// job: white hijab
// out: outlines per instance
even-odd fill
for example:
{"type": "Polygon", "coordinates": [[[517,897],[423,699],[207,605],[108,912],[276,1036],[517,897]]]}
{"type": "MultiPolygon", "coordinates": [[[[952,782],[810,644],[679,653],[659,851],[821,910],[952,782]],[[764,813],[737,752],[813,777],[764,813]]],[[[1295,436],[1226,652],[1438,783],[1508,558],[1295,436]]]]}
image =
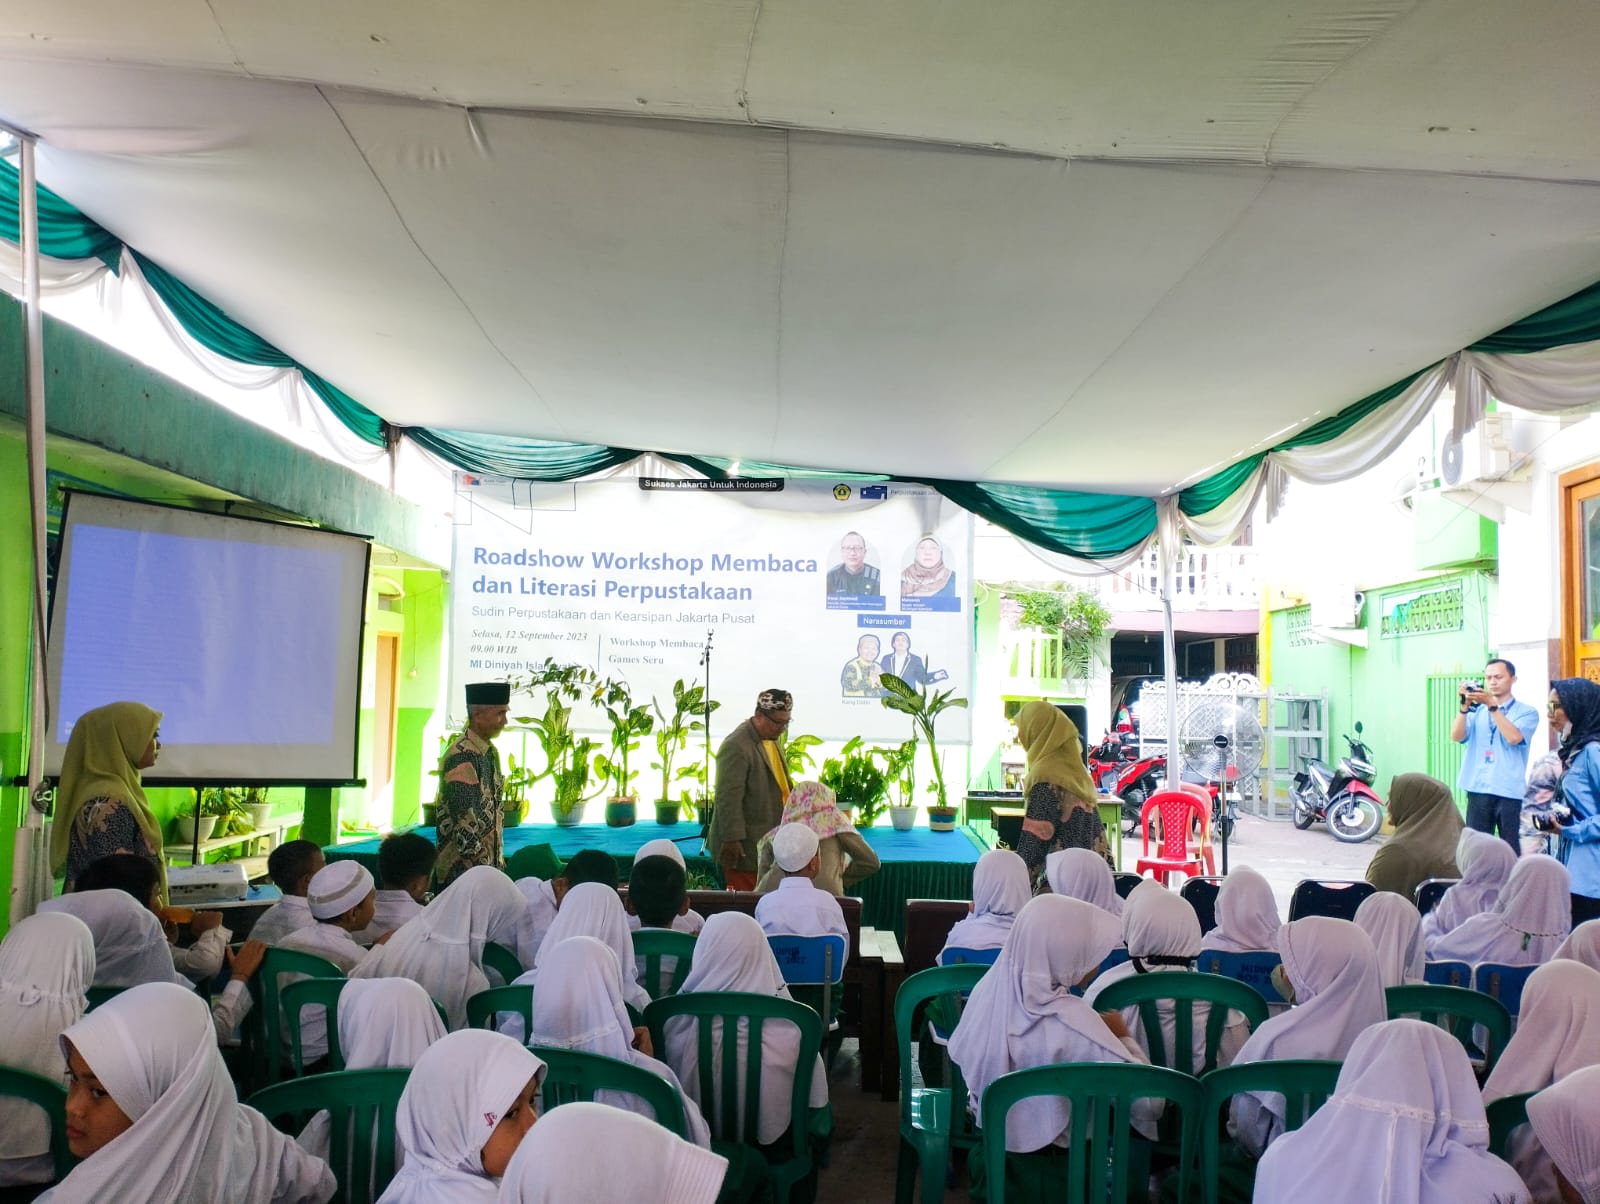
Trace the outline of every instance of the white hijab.
{"type": "Polygon", "coordinates": [[[37,910],[42,913],[67,913],[84,921],[93,935],[95,947],[95,980],[91,985],[98,987],[127,987],[154,982],[193,986],[174,967],[171,951],[159,920],[150,910],[119,888],[70,893],[42,902],[37,910]]]}
{"type": "Polygon", "coordinates": [[[1578,925],[1556,951],[1555,958],[1578,961],[1600,971],[1600,920],[1591,920],[1578,925]]]}
{"type": "Polygon", "coordinates": [[[1246,866],[1238,866],[1224,878],[1215,901],[1216,926],[1202,937],[1201,949],[1232,953],[1269,952],[1276,948],[1278,932],[1282,923],[1276,900],[1270,885],[1260,873],[1246,866]]]}
{"type": "Polygon", "coordinates": [[[1600,972],[1570,960],[1555,960],[1537,969],[1527,980],[1523,992],[1517,1029],[1483,1087],[1485,1104],[1510,1095],[1538,1091],[1584,1067],[1600,1065],[1600,972]]]}
{"type": "Polygon", "coordinates": [[[337,1186],[328,1165],[304,1152],[256,1111],[240,1104],[219,1051],[209,1009],[194,992],[170,983],[152,983],[128,989],[81,1019],[62,1035],[63,1051],[69,1041],[133,1124],[86,1160],[41,1199],[58,1202],[133,1200],[155,1204],[284,1204],[307,1201],[322,1204],[332,1198],[337,1186]]]}
{"type": "MultiPolygon", "coordinates": [[[[497,1183],[483,1171],[482,1150],[503,1115],[530,1082],[543,1074],[544,1063],[516,1041],[492,1031],[468,1029],[450,1033],[432,1044],[418,1059],[400,1099],[395,1130],[405,1163],[380,1198],[379,1204],[490,1204],[497,1199],[497,1183]]],[[[573,1154],[581,1156],[584,1146],[573,1146],[573,1154]]]]}
{"type": "Polygon", "coordinates": [[[490,866],[476,866],[464,873],[418,915],[396,931],[386,944],[374,948],[349,976],[353,979],[403,977],[412,979],[444,1006],[452,1029],[466,1025],[466,1000],[489,985],[482,969],[483,946],[490,940],[514,932],[528,901],[504,873],[490,866]]]}
{"type": "Polygon", "coordinates": [[[1289,1011],[1271,1018],[1255,1030],[1235,1060],[1235,1064],[1271,1060],[1302,1059],[1344,1059],[1362,1031],[1385,1020],[1387,1011],[1376,952],[1368,935],[1353,922],[1325,917],[1310,917],[1285,924],[1279,932],[1279,949],[1285,973],[1295,991],[1295,1004],[1289,1011]]]}
{"type": "MultiPolygon", "coordinates": [[[[1157,970],[1189,968],[1162,962],[1141,966],[1146,958],[1181,958],[1190,963],[1200,952],[1201,936],[1198,918],[1191,904],[1153,879],[1147,879],[1132,891],[1126,901],[1122,917],[1123,940],[1130,958],[1097,976],[1083,994],[1084,1001],[1092,1005],[1106,987],[1139,973],[1157,970]]],[[[1137,1008],[1129,1008],[1124,1014],[1132,1027],[1137,1018],[1137,1008]]]]}
{"type": "Polygon", "coordinates": [[[1385,988],[1424,982],[1425,961],[1421,935],[1421,915],[1411,901],[1394,892],[1378,891],[1366,898],[1358,907],[1353,921],[1371,938],[1377,956],[1382,984],[1385,988]]]}
{"type": "MultiPolygon", "coordinates": [[[[0,1033],[4,1033],[3,1064],[64,1083],[60,1035],[83,1015],[86,1004],[85,992],[94,977],[95,958],[93,937],[86,925],[74,915],[45,913],[23,919],[0,943],[0,1033]]],[[[0,1159],[32,1158],[49,1153],[49,1124],[38,1108],[15,1099],[0,1099],[0,1159]]]]}
{"type": "Polygon", "coordinates": [[[1121,917],[1125,901],[1117,894],[1114,877],[1104,858],[1090,850],[1081,848],[1068,848],[1049,854],[1045,860],[1045,876],[1051,892],[1060,896],[1079,900],[1099,908],[1116,917],[1121,917]]]}
{"type": "Polygon", "coordinates": [[[651,1001],[648,993],[638,980],[637,966],[625,912],[616,890],[601,883],[589,882],[571,887],[563,897],[559,911],[540,945],[534,980],[536,987],[540,980],[538,972],[547,953],[569,937],[586,936],[596,938],[609,947],[621,968],[624,1000],[642,1012],[651,1001]]]}
{"type": "MultiPolygon", "coordinates": [[[[948,1045],[951,1058],[961,1068],[974,1108],[991,1082],[1012,1070],[1064,1062],[1130,1062],[1135,1056],[1110,1031],[1088,1003],[1071,993],[1073,987],[1095,968],[1120,941],[1117,920],[1092,904],[1053,893],[1037,896],[1022,910],[997,960],[976,985],[948,1045]]],[[[1025,1153],[1051,1144],[1066,1129],[1070,1115],[1066,1101],[1041,1097],[1018,1104],[1007,1116],[1006,1149],[1025,1153]]]]}
{"type": "Polygon", "coordinates": [[[1427,952],[1431,961],[1457,960],[1472,964],[1535,965],[1550,960],[1571,930],[1570,880],[1566,866],[1548,855],[1536,854],[1520,857],[1492,910],[1472,917],[1436,942],[1427,952]]]}
{"type": "MultiPolygon", "coordinates": [[[[680,992],[745,992],[791,999],[762,927],[750,914],[724,911],[710,917],[697,940],[693,964],[680,992]]],[[[757,1139],[762,1145],[777,1141],[790,1126],[794,1074],[800,1047],[799,1033],[787,1024],[765,1023],[761,1027],[762,1067],[757,1139]]],[[[687,1096],[700,1106],[703,1115],[715,1116],[720,1105],[720,1073],[713,1069],[713,1100],[701,1099],[699,1087],[699,1020],[692,1017],[675,1017],[667,1021],[665,1059],[676,1074],[687,1096]]],[[[819,1055],[813,1068],[808,1106],[816,1109],[829,1103],[826,1074],[819,1055]]],[[[711,1049],[714,1068],[721,1068],[724,1025],[713,1023],[711,1049]]],[[[738,1062],[743,1067],[749,1040],[747,1021],[737,1024],[738,1062]]],[[[741,1072],[736,1110],[741,1126],[744,1113],[744,1077],[741,1072]]],[[[721,1134],[728,1140],[738,1134],[721,1134]]]]}
{"type": "Polygon", "coordinates": [[[1319,1204],[1458,1204],[1496,1200],[1506,1204],[1529,1204],[1530,1194],[1511,1167],[1488,1152],[1488,1124],[1464,1048],[1448,1032],[1417,1020],[1399,1019],[1374,1025],[1361,1034],[1347,1056],[1334,1095],[1296,1131],[1280,1137],[1261,1158],[1255,1178],[1255,1201],[1317,1200],[1319,1204]]]}
{"type": "Polygon", "coordinates": [[[574,1204],[579,1201],[651,1201],[655,1204],[712,1204],[720,1194],[728,1159],[688,1143],[643,1117],[601,1104],[579,1102],[562,1106],[541,1119],[527,1135],[510,1162],[498,1196],[500,1204],[574,1204]],[[613,1156],[594,1156],[608,1150],[613,1156]]]}
{"type": "Polygon", "coordinates": [[[1462,877],[1459,881],[1446,890],[1424,919],[1424,937],[1429,948],[1440,937],[1452,931],[1467,920],[1490,909],[1496,902],[1517,861],[1517,856],[1505,840],[1465,827],[1459,835],[1454,859],[1462,877]]]}
{"type": "Polygon", "coordinates": [[[1600,1204],[1600,1066],[1581,1069],[1528,1100],[1527,1114],[1534,1133],[1545,1151],[1578,1193],[1584,1204],[1600,1204]]]}
{"type": "Polygon", "coordinates": [[[1031,898],[1031,888],[1026,864],[1020,856],[1009,850],[991,850],[979,858],[974,869],[972,893],[973,897],[973,913],[952,925],[944,947],[978,949],[993,948],[1002,945],[1018,914],[1031,898]]]}

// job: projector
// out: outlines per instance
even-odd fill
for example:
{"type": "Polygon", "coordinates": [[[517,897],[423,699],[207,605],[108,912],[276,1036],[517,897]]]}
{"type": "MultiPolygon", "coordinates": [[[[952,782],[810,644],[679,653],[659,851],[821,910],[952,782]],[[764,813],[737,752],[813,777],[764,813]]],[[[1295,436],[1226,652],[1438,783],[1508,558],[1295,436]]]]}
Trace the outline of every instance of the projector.
{"type": "Polygon", "coordinates": [[[218,863],[191,867],[169,867],[168,872],[168,901],[174,905],[192,905],[245,900],[248,890],[248,881],[244,866],[239,863],[218,863]]]}

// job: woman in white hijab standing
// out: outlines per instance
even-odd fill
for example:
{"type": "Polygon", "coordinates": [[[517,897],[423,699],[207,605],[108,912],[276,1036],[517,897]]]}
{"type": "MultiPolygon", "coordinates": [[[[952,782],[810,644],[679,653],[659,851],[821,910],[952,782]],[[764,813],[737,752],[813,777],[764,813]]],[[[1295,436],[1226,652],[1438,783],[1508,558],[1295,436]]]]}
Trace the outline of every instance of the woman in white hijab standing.
{"type": "Polygon", "coordinates": [[[1117,893],[1113,874],[1104,857],[1087,848],[1071,847],[1047,855],[1045,859],[1045,879],[1052,893],[1086,902],[1120,918],[1124,909],[1124,901],[1117,893]]]}
{"type": "MultiPolygon", "coordinates": [[[[547,982],[534,992],[531,1045],[591,1053],[633,1064],[667,1081],[682,1098],[689,1140],[708,1149],[710,1145],[710,1131],[697,1105],[687,1097],[671,1068],[651,1055],[647,1030],[634,1030],[622,1001],[620,969],[611,948],[593,937],[575,936],[546,951],[540,969],[547,982]]],[[[635,1095],[608,1090],[597,1093],[596,1101],[657,1119],[649,1104],[635,1095]]]]}
{"type": "Polygon", "coordinates": [[[1578,925],[1556,951],[1555,958],[1578,961],[1600,971],[1600,920],[1592,920],[1578,925]]]}
{"type": "Polygon", "coordinates": [[[192,988],[192,983],[176,970],[165,935],[157,916],[122,890],[106,889],[66,894],[40,903],[39,913],[65,913],[78,917],[92,932],[95,945],[95,980],[91,985],[97,987],[129,987],[152,982],[172,983],[192,988]]]}
{"type": "Polygon", "coordinates": [[[1434,943],[1426,955],[1433,961],[1461,961],[1471,964],[1536,965],[1550,960],[1571,931],[1570,879],[1566,867],[1551,856],[1538,854],[1521,856],[1492,909],[1469,919],[1434,943]]]}
{"type": "MultiPolygon", "coordinates": [[[[1310,917],[1285,924],[1278,935],[1282,965],[1273,978],[1289,987],[1294,1006],[1288,1012],[1270,1019],[1253,1033],[1234,1060],[1235,1065],[1259,1061],[1299,1059],[1344,1060],[1362,1031],[1386,1020],[1387,1009],[1376,952],[1367,934],[1353,922],[1323,917],[1310,917]]],[[[1235,1096],[1230,1108],[1229,1131],[1248,1154],[1259,1156],[1283,1131],[1285,1100],[1278,1093],[1248,1093],[1235,1096]]]]}
{"type": "MultiPolygon", "coordinates": [[[[433,1043],[417,1060],[400,1101],[396,1121],[397,1151],[405,1161],[377,1204],[493,1204],[511,1159],[538,1117],[536,1099],[545,1064],[515,1040],[490,1031],[470,1029],[454,1032],[433,1043]]],[[[568,1152],[586,1163],[619,1160],[619,1154],[579,1144],[568,1152]]]]}
{"type": "Polygon", "coordinates": [[[1517,861],[1517,855],[1503,839],[1467,827],[1460,833],[1454,859],[1462,876],[1459,881],[1447,889],[1423,920],[1423,933],[1426,951],[1430,954],[1434,943],[1472,917],[1487,911],[1495,905],[1517,861]]]}
{"type": "Polygon", "coordinates": [[[719,1197],[728,1163],[725,1158],[685,1141],[638,1115],[599,1103],[571,1103],[552,1112],[535,1127],[511,1161],[500,1189],[499,1204],[574,1204],[579,1201],[651,1202],[655,1204],[713,1204],[719,1197]],[[582,1149],[626,1151],[626,1156],[582,1158],[573,1152],[582,1149]]]}
{"type": "MultiPolygon", "coordinates": [[[[1486,1106],[1504,1097],[1543,1090],[1585,1067],[1600,1065],[1600,973],[1572,960],[1555,960],[1535,970],[1524,987],[1517,1030],[1484,1085],[1483,1099],[1486,1106]]],[[[1518,1129],[1512,1136],[1511,1161],[1538,1201],[1556,1200],[1556,1186],[1549,1159],[1527,1129],[1518,1129]]]]}
{"type": "Polygon", "coordinates": [[[1219,888],[1215,903],[1216,926],[1202,937],[1201,950],[1234,953],[1275,952],[1277,945],[1277,935],[1282,925],[1280,914],[1271,886],[1259,872],[1246,866],[1239,866],[1230,870],[1219,888]]]}
{"type": "Polygon", "coordinates": [[[396,930],[385,945],[376,946],[350,975],[352,979],[403,977],[417,981],[430,996],[444,1006],[452,1030],[466,1024],[466,1002],[472,995],[489,988],[482,966],[483,947],[488,941],[510,936],[512,940],[528,901],[502,871],[490,866],[475,866],[464,873],[423,909],[423,913],[396,930]]]}
{"type": "Polygon", "coordinates": [[[1600,1204],[1600,1067],[1590,1067],[1576,1072],[1535,1096],[1528,1102],[1527,1109],[1532,1130],[1554,1164],[1560,1201],[1564,1204],[1600,1204]]]}
{"type": "Polygon", "coordinates": [[[1377,955],[1383,988],[1419,984],[1424,981],[1425,962],[1421,936],[1421,916],[1412,902],[1393,892],[1379,891],[1365,899],[1358,908],[1353,921],[1368,934],[1377,955]]]}
{"type": "MultiPolygon", "coordinates": [[[[87,989],[94,977],[94,942],[86,925],[73,915],[39,914],[20,921],[0,943],[0,1031],[5,1037],[0,1060],[6,1065],[64,1083],[60,1035],[84,1014],[87,989]]],[[[0,1187],[47,1183],[55,1178],[48,1120],[38,1108],[18,1100],[0,1098],[0,1187]]]]}
{"type": "Polygon", "coordinates": [[[256,1111],[240,1103],[215,1041],[209,1009],[193,991],[168,982],[131,987],[64,1031],[60,1043],[68,1062],[67,1128],[70,1148],[84,1161],[39,1200],[62,1204],[96,1201],[134,1201],[155,1204],[324,1204],[336,1193],[336,1181],[326,1163],[306,1153],[256,1111]]]}
{"type": "MultiPolygon", "coordinates": [[[[752,916],[738,912],[712,914],[697,941],[693,965],[679,993],[708,992],[745,992],[791,999],[763,930],[752,916]]],[[[790,1130],[791,1100],[800,1045],[799,1033],[788,1024],[766,1023],[761,1027],[762,1065],[756,1141],[769,1146],[790,1130]]],[[[720,1075],[714,1075],[713,1100],[700,1098],[698,1018],[674,1017],[665,1025],[665,1061],[672,1067],[687,1096],[700,1106],[702,1113],[715,1114],[721,1103],[720,1075]]],[[[827,1108],[829,1100],[826,1073],[819,1055],[813,1064],[808,1105],[811,1110],[827,1108]]],[[[743,1122],[746,1081],[742,1072],[749,1041],[748,1022],[739,1022],[736,1037],[740,1070],[736,1111],[743,1122]]],[[[723,1024],[715,1023],[712,1030],[711,1053],[714,1065],[720,1068],[725,1034],[723,1024]]]]}
{"type": "Polygon", "coordinates": [[[1031,891],[1026,864],[1017,854],[1009,850],[991,850],[979,858],[974,869],[972,913],[952,926],[944,945],[944,949],[959,948],[981,950],[1001,947],[1011,930],[1017,916],[1030,899],[1031,891]]]}
{"type": "Polygon", "coordinates": [[[1334,1095],[1297,1130],[1280,1138],[1260,1160],[1253,1197],[1260,1204],[1300,1201],[1341,1204],[1530,1204],[1531,1196],[1512,1168],[1488,1152],[1489,1129],[1470,1063],[1461,1044],[1442,1028],[1416,1020],[1398,1019],[1371,1026],[1357,1038],[1344,1063],[1334,1095]]]}
{"type": "Polygon", "coordinates": [[[639,980],[626,914],[615,890],[602,884],[591,882],[576,885],[567,891],[560,908],[539,949],[539,961],[533,969],[517,979],[518,983],[539,983],[538,971],[547,952],[572,936],[588,936],[599,940],[611,949],[621,968],[624,1001],[642,1013],[652,1000],[639,980]]]}

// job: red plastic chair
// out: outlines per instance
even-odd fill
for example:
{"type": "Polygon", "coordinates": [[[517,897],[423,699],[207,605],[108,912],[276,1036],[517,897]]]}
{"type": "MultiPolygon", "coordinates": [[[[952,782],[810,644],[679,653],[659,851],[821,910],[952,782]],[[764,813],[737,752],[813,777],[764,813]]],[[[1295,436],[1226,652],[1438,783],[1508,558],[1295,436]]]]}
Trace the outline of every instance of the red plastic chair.
{"type": "Polygon", "coordinates": [[[1210,814],[1208,805],[1186,790],[1168,789],[1156,792],[1143,805],[1140,822],[1143,833],[1142,856],[1137,860],[1135,872],[1142,875],[1148,870],[1165,886],[1173,873],[1180,873],[1188,877],[1206,875],[1209,849],[1207,837],[1210,814]],[[1162,832],[1159,855],[1150,856],[1150,834],[1151,816],[1160,814],[1162,832]],[[1199,822],[1199,844],[1191,849],[1189,837],[1192,822],[1199,822]]]}

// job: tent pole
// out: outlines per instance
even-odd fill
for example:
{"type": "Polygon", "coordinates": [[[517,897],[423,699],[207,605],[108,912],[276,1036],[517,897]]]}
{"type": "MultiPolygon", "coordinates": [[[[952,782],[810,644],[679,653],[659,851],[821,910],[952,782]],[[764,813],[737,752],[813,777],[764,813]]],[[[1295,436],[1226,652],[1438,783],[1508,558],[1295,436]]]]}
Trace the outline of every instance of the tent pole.
{"type": "Polygon", "coordinates": [[[1175,789],[1182,781],[1182,755],[1178,735],[1178,703],[1175,636],[1173,605],[1179,533],[1175,510],[1176,498],[1161,499],[1161,520],[1158,525],[1158,559],[1163,621],[1163,660],[1166,697],[1166,720],[1167,784],[1175,789]]]}

